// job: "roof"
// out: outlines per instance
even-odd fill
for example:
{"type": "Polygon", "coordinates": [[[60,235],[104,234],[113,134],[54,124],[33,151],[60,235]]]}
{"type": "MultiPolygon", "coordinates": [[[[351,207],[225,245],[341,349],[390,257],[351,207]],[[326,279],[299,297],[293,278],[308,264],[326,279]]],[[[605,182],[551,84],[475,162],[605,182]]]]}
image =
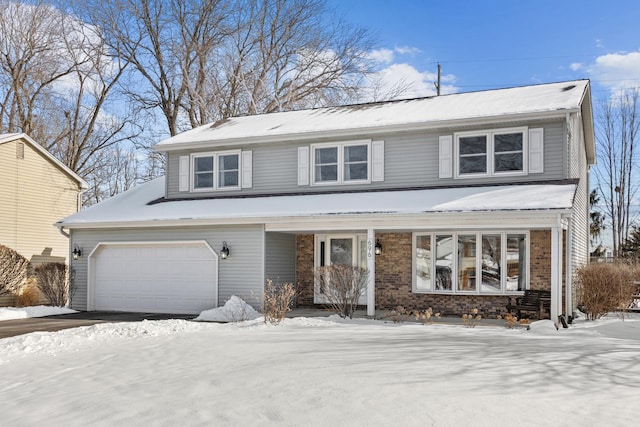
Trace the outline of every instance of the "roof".
{"type": "Polygon", "coordinates": [[[0,134],[0,144],[11,142],[17,140],[21,140],[31,146],[57,167],[74,180],[77,181],[81,189],[87,189],[88,187],[87,183],[78,175],[59,160],[53,156],[50,152],[44,149],[44,148],[25,133],[8,133],[6,134],[0,134]]]}
{"type": "Polygon", "coordinates": [[[225,198],[171,201],[149,204],[165,195],[165,178],[157,178],[99,203],[58,222],[58,226],[70,228],[87,228],[105,226],[115,227],[130,224],[162,225],[173,221],[186,224],[190,221],[229,222],[246,222],[253,219],[256,223],[267,222],[271,218],[283,218],[333,216],[349,216],[371,214],[395,215],[400,214],[416,214],[446,212],[472,212],[550,210],[568,211],[572,207],[576,186],[576,182],[565,182],[554,184],[492,185],[486,186],[350,193],[290,195],[263,197],[225,198]]]}
{"type": "Polygon", "coordinates": [[[370,135],[397,130],[416,130],[464,124],[484,123],[496,120],[504,121],[507,116],[515,116],[519,119],[553,117],[581,110],[583,102],[591,103],[588,79],[563,82],[438,96],[414,99],[337,107],[332,107],[235,117],[198,127],[160,142],[155,148],[159,151],[167,151],[208,146],[284,141],[292,139],[302,140],[321,137],[360,135],[365,134],[370,135]]]}

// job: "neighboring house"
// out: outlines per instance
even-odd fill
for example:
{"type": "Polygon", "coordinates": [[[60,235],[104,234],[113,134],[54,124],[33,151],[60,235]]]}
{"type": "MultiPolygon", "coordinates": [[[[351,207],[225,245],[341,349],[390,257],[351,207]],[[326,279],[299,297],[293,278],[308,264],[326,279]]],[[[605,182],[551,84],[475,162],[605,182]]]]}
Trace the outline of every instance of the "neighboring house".
{"type": "Polygon", "coordinates": [[[485,317],[503,313],[508,300],[529,288],[552,290],[551,318],[572,312],[577,303],[571,272],[588,261],[588,207],[589,167],[596,162],[589,81],[575,81],[408,100],[237,117],[196,128],[157,144],[156,149],[167,154],[167,177],[154,180],[60,221],[58,226],[71,232],[72,244],[82,248],[82,259],[72,262],[78,287],[72,303],[73,309],[195,312],[222,304],[234,294],[259,307],[266,279],[299,284],[298,306],[323,303],[322,294],[314,287],[313,268],[339,262],[365,266],[371,271],[366,296],[362,301],[371,316],[377,309],[430,307],[444,314],[460,314],[476,307],[485,317]],[[223,260],[223,248],[231,251],[223,260]]]}
{"type": "MultiPolygon", "coordinates": [[[[80,195],[87,187],[85,181],[54,157],[26,134],[25,133],[0,134],[0,244],[10,247],[32,262],[33,267],[45,262],[68,262],[69,252],[69,239],[55,227],[55,223],[62,217],[78,212],[80,203],[80,195]]],[[[0,304],[12,304],[13,296],[0,298],[0,304]]]]}

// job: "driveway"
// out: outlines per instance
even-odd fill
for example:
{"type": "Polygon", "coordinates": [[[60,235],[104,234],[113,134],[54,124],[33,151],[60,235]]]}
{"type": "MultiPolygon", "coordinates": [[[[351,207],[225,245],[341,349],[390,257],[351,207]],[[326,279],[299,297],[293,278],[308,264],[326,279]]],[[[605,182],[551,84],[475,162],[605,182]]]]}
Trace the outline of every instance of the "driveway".
{"type": "Polygon", "coordinates": [[[93,311],[91,312],[81,312],[59,315],[0,321],[0,339],[29,333],[39,331],[55,331],[83,326],[88,326],[100,323],[121,322],[135,322],[145,320],[188,319],[192,319],[198,316],[191,314],[168,314],[146,313],[111,312],[93,311]]]}

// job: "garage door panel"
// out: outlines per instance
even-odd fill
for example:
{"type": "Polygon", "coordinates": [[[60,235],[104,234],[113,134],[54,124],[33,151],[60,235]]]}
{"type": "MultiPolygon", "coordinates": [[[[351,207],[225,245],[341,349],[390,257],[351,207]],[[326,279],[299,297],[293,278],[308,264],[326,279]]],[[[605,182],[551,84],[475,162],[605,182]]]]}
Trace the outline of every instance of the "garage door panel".
{"type": "Polygon", "coordinates": [[[196,313],[214,307],[217,299],[217,259],[206,245],[200,242],[174,244],[170,243],[118,245],[106,245],[97,252],[95,263],[94,292],[94,305],[96,310],[138,311],[170,313],[196,313]]]}

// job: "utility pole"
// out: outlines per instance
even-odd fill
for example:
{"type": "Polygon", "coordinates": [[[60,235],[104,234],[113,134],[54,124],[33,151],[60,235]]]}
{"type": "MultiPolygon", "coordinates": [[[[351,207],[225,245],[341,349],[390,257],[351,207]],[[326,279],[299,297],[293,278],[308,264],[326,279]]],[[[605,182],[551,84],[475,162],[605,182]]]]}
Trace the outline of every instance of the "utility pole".
{"type": "Polygon", "coordinates": [[[441,65],[439,62],[437,65],[437,83],[434,84],[436,88],[437,94],[437,96],[440,96],[441,84],[441,65]]]}

